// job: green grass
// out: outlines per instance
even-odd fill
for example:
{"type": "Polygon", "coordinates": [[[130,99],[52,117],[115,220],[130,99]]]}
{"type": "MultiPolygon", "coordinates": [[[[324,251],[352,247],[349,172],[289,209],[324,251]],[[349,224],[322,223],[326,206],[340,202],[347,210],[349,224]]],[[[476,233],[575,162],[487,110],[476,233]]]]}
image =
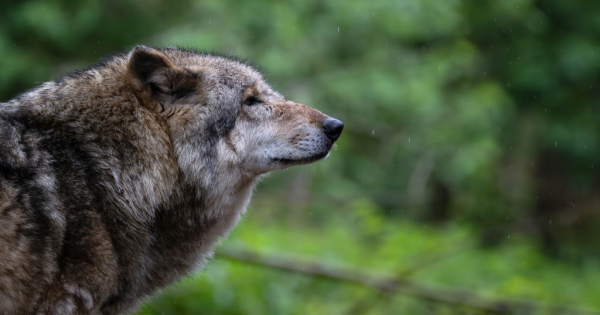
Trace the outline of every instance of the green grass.
{"type": "MultiPolygon", "coordinates": [[[[408,271],[410,279],[435,288],[456,288],[470,291],[479,296],[508,298],[534,301],[600,310],[600,261],[588,260],[577,266],[551,260],[540,254],[530,241],[518,235],[510,235],[504,245],[491,249],[481,249],[476,244],[476,237],[468,227],[457,225],[431,226],[384,217],[367,204],[357,203],[345,213],[338,212],[317,224],[299,224],[278,218],[266,220],[264,214],[251,211],[220,246],[243,247],[266,253],[290,253],[314,258],[332,265],[352,266],[384,275],[408,271]]],[[[165,290],[141,309],[140,314],[349,314],[358,308],[361,314],[480,314],[475,310],[422,300],[408,296],[398,295],[390,299],[380,299],[373,290],[355,284],[315,278],[217,258],[209,263],[204,271],[184,280],[165,290]]],[[[542,308],[536,314],[546,314],[542,308]]]]}

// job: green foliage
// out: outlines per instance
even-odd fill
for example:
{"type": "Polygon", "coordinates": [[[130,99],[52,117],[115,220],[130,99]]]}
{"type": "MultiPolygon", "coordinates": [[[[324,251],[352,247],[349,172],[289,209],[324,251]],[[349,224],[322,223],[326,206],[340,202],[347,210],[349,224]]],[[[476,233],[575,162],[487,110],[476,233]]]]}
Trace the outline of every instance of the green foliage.
{"type": "MultiPolygon", "coordinates": [[[[331,156],[323,162],[275,174],[262,182],[247,219],[242,221],[225,245],[240,243],[261,250],[284,250],[386,272],[404,270],[423,255],[434,256],[456,251],[464,253],[411,275],[414,279],[475,290],[488,294],[599,307],[595,299],[599,294],[598,258],[600,246],[596,231],[600,226],[598,177],[600,102],[597,83],[600,66],[600,2],[547,0],[401,0],[341,1],[296,0],[286,2],[269,0],[99,1],[34,0],[0,2],[0,100],[7,100],[27,88],[95,62],[103,56],[127,50],[136,44],[184,46],[241,56],[260,66],[273,86],[295,101],[303,102],[345,122],[346,128],[331,156]]],[[[218,260],[208,265],[207,271],[171,289],[145,309],[143,313],[238,314],[342,314],[351,310],[354,302],[376,297],[367,289],[218,260]]],[[[455,308],[399,296],[390,301],[380,299],[369,311],[373,314],[453,314],[455,308]]]]}
{"type": "MultiPolygon", "coordinates": [[[[538,252],[533,244],[521,235],[512,235],[504,245],[494,250],[478,250],[472,229],[457,225],[441,227],[388,220],[367,202],[360,201],[350,207],[348,214],[336,213],[326,226],[319,228],[299,227],[281,220],[264,224],[257,211],[248,215],[222,246],[251,248],[268,253],[288,252],[318,258],[332,265],[352,265],[386,274],[394,274],[412,270],[411,279],[440,287],[460,287],[486,297],[499,296],[520,299],[530,299],[555,304],[579,305],[600,309],[597,297],[600,292],[597,282],[600,278],[600,260],[589,259],[579,268],[552,261],[538,252]]],[[[408,296],[399,295],[391,299],[380,299],[372,290],[353,284],[341,283],[249,265],[217,258],[204,271],[165,290],[162,295],[142,308],[141,314],[346,314],[358,305],[378,301],[364,310],[364,314],[484,314],[467,308],[427,303],[408,296]]],[[[548,314],[543,307],[535,314],[548,314]]]]}

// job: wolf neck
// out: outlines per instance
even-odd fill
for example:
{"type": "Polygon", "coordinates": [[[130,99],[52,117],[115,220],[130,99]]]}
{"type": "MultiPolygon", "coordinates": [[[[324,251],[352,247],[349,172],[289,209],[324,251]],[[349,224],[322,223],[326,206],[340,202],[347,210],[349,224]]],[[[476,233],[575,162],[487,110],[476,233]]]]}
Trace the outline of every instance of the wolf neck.
{"type": "Polygon", "coordinates": [[[155,221],[157,234],[157,251],[161,253],[165,262],[170,265],[177,265],[181,266],[177,274],[169,282],[192,270],[202,266],[213,253],[213,247],[218,240],[227,236],[245,211],[256,181],[247,181],[217,182],[208,187],[201,187],[197,184],[188,183],[184,180],[181,199],[184,203],[179,206],[175,203],[165,212],[159,214],[155,221]]]}
{"type": "Polygon", "coordinates": [[[244,183],[238,187],[233,186],[229,187],[225,185],[207,195],[207,206],[205,210],[206,219],[215,223],[208,228],[203,237],[203,242],[201,251],[203,255],[210,253],[212,245],[221,237],[226,237],[230,231],[237,223],[245,211],[250,200],[255,181],[244,183]]]}
{"type": "Polygon", "coordinates": [[[252,191],[255,185],[255,180],[243,178],[237,174],[228,174],[222,171],[232,171],[230,170],[219,170],[217,177],[210,176],[216,180],[211,181],[210,185],[201,189],[203,204],[203,215],[206,220],[219,220],[220,218],[227,217],[233,214],[238,215],[242,214],[245,210],[251,196],[252,191]]]}
{"type": "Polygon", "coordinates": [[[177,211],[181,211],[182,218],[188,227],[189,237],[193,238],[200,237],[198,245],[202,247],[200,251],[203,256],[210,251],[209,247],[220,237],[225,237],[229,231],[233,227],[245,210],[256,182],[255,177],[246,175],[242,170],[239,161],[236,161],[236,157],[223,151],[224,146],[220,141],[212,142],[202,138],[202,135],[197,134],[196,145],[190,145],[190,141],[179,142],[174,138],[174,147],[180,169],[182,189],[180,198],[189,206],[177,211]]]}
{"type": "MultiPolygon", "coordinates": [[[[195,197],[202,201],[202,217],[206,220],[211,221],[232,216],[238,216],[244,212],[249,201],[256,182],[256,178],[246,176],[244,173],[227,162],[218,161],[213,164],[210,162],[204,165],[194,165],[193,168],[197,169],[196,174],[201,175],[200,178],[188,178],[186,181],[194,186],[195,197]]],[[[211,159],[203,159],[207,162],[211,159]]]]}

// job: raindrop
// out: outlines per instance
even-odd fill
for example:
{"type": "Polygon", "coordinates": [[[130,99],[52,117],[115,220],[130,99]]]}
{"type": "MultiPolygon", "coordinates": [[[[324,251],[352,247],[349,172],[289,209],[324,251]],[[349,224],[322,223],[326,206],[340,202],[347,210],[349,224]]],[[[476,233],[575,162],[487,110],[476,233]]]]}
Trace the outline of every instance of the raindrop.
{"type": "Polygon", "coordinates": [[[412,142],[411,141],[410,137],[408,137],[408,143],[412,142]]]}
{"type": "Polygon", "coordinates": [[[549,225],[551,225],[552,224],[552,220],[549,220],[549,225]]]}
{"type": "Polygon", "coordinates": [[[372,135],[374,135],[374,128],[372,131],[372,135]]]}
{"type": "Polygon", "coordinates": [[[555,147],[557,147],[557,142],[555,142],[555,147]]]}
{"type": "Polygon", "coordinates": [[[510,239],[510,235],[509,236],[508,234],[507,239],[510,239]]]}
{"type": "Polygon", "coordinates": [[[340,30],[339,26],[337,29],[338,33],[340,30]]]}

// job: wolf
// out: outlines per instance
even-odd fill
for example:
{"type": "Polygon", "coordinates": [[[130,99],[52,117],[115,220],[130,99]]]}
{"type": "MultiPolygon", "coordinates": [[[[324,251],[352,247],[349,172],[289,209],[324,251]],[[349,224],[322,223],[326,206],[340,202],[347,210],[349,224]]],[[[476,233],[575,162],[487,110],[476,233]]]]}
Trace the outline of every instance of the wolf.
{"type": "Polygon", "coordinates": [[[40,85],[0,105],[0,314],[115,314],[132,312],[143,298],[202,266],[212,254],[212,247],[220,237],[225,237],[245,210],[257,179],[268,172],[317,161],[326,157],[343,130],[343,123],[307,106],[287,100],[268,85],[259,71],[245,62],[233,58],[176,48],[154,48],[138,46],[129,52],[111,57],[89,68],[40,85]]]}

